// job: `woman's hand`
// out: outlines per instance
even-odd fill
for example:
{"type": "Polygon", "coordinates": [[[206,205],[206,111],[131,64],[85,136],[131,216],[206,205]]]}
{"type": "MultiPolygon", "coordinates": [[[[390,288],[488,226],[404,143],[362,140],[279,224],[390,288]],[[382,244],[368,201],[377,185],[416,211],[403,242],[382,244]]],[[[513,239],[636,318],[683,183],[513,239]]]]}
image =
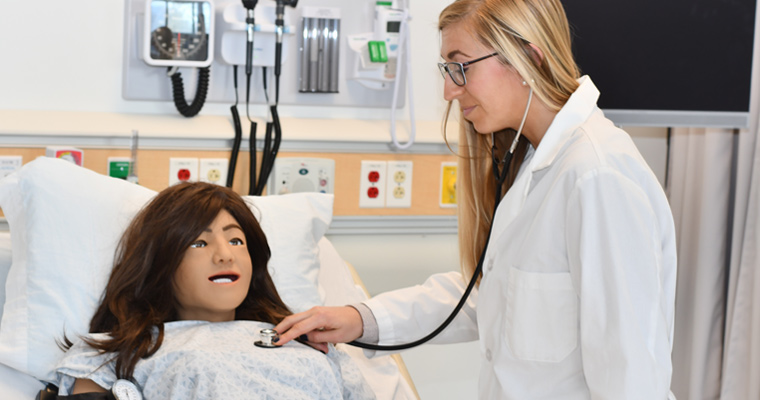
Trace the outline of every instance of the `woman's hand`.
{"type": "Polygon", "coordinates": [[[328,348],[327,343],[341,343],[353,341],[362,335],[363,327],[361,316],[357,310],[349,306],[342,307],[316,307],[301,313],[291,315],[282,320],[274,329],[279,333],[279,339],[276,344],[283,345],[296,338],[306,335],[305,341],[313,347],[325,353],[328,348]]]}

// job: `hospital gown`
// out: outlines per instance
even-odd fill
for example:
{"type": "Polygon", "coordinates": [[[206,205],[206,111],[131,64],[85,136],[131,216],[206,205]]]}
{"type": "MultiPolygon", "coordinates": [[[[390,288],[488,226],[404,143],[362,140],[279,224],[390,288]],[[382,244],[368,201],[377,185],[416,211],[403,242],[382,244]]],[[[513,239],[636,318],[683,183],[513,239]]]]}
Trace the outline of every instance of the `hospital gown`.
{"type": "MultiPolygon", "coordinates": [[[[375,399],[374,394],[349,356],[331,345],[327,355],[300,343],[292,342],[280,348],[260,348],[253,344],[262,328],[272,328],[271,324],[249,321],[235,321],[219,323],[200,321],[179,321],[165,324],[165,336],[160,349],[152,356],[137,363],[134,373],[134,380],[141,387],[144,397],[149,400],[174,399],[375,399]]],[[[69,394],[76,378],[90,379],[102,387],[110,390],[116,378],[112,353],[101,354],[79,340],[67,353],[56,369],[60,394],[69,394]]],[[[103,334],[93,334],[92,337],[103,338],[103,334]]]]}

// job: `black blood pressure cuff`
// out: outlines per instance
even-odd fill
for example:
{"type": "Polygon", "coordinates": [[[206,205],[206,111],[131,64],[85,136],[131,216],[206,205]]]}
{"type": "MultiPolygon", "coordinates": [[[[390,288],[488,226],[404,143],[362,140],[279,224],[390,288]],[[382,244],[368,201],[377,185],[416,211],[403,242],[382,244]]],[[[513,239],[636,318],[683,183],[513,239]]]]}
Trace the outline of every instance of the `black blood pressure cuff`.
{"type": "Polygon", "coordinates": [[[356,340],[359,342],[369,344],[377,344],[379,341],[379,328],[375,317],[370,308],[363,303],[348,305],[357,310],[361,317],[363,325],[363,330],[362,335],[356,340]]]}

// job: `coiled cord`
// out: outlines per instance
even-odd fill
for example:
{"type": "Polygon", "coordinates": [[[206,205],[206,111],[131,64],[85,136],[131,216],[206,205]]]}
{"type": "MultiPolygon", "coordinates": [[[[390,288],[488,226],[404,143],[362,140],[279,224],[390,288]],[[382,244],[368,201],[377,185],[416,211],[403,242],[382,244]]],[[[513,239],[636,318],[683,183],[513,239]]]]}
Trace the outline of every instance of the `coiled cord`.
{"type": "Polygon", "coordinates": [[[185,117],[192,117],[198,114],[205,102],[208,91],[210,67],[199,68],[198,77],[198,83],[196,89],[196,94],[191,104],[188,105],[185,98],[183,81],[180,73],[176,72],[170,75],[172,84],[173,100],[178,111],[185,117]]]}

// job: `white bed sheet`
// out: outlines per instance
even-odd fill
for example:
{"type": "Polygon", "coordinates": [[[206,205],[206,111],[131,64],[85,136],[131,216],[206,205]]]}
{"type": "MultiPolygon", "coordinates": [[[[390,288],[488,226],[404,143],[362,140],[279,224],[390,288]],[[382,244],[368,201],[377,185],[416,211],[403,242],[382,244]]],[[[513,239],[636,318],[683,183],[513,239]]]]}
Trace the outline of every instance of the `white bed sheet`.
{"type": "MultiPolygon", "coordinates": [[[[389,356],[367,359],[361,350],[352,346],[340,345],[354,360],[379,399],[407,400],[417,398],[412,388],[406,380],[395,361],[389,356]]],[[[319,241],[320,259],[319,283],[326,295],[325,305],[345,305],[365,300],[364,292],[354,282],[349,268],[326,237],[319,241]]],[[[43,389],[44,385],[32,377],[0,363],[0,397],[4,400],[32,400],[39,390],[43,389]]],[[[11,262],[10,237],[9,232],[0,232],[0,284],[0,305],[5,299],[5,282],[11,262]]]]}

